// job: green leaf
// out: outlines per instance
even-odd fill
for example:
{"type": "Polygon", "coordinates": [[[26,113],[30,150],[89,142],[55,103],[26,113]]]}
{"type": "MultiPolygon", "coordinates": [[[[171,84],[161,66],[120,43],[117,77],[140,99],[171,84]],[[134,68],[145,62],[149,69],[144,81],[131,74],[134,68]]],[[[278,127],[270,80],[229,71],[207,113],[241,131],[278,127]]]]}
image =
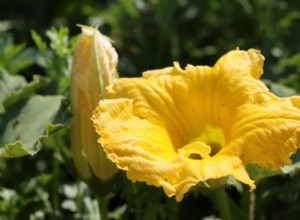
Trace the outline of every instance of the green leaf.
{"type": "Polygon", "coordinates": [[[34,30],[31,30],[31,36],[38,48],[41,52],[46,52],[47,50],[47,44],[43,41],[41,36],[34,30]]]}
{"type": "Polygon", "coordinates": [[[26,47],[25,43],[19,44],[15,44],[12,37],[9,36],[4,38],[0,36],[0,66],[1,66],[6,69],[12,74],[17,74],[20,70],[24,69],[33,64],[36,60],[37,54],[34,49],[26,47]]]}
{"type": "Polygon", "coordinates": [[[6,108],[20,100],[23,99],[27,98],[34,94],[34,92],[38,89],[43,87],[49,84],[50,83],[50,79],[45,77],[42,77],[38,75],[36,75],[33,77],[33,81],[29,83],[21,89],[12,92],[8,98],[3,101],[3,106],[6,108]]]}
{"type": "Polygon", "coordinates": [[[250,164],[246,167],[249,174],[251,178],[252,179],[256,182],[258,182],[263,179],[273,176],[285,175],[286,174],[291,174],[295,173],[300,170],[300,162],[298,162],[293,164],[284,166],[277,170],[272,170],[267,168],[263,168],[255,164],[250,164]]]}
{"type": "Polygon", "coordinates": [[[29,83],[28,84],[24,78],[24,77],[16,75],[10,75],[6,70],[2,69],[0,69],[0,116],[5,110],[5,109],[22,99],[25,99],[29,97],[34,94],[34,91],[49,84],[51,79],[43,77],[37,75],[33,77],[33,81],[29,83]]]}
{"type": "Polygon", "coordinates": [[[49,134],[45,133],[45,125],[54,121],[61,104],[62,96],[44,96],[36,95],[27,100],[24,100],[12,106],[4,113],[0,119],[0,146],[2,146],[0,149],[0,157],[7,158],[11,158],[18,157],[30,154],[31,155],[35,154],[40,148],[40,138],[44,137],[49,134]]]}
{"type": "Polygon", "coordinates": [[[294,155],[293,154],[291,158],[292,160],[292,164],[290,165],[285,166],[281,168],[281,172],[284,174],[293,174],[299,171],[300,169],[300,150],[298,150],[294,155]]]}
{"type": "Polygon", "coordinates": [[[5,69],[0,68],[0,114],[4,112],[5,110],[5,109],[2,103],[15,91],[17,91],[19,90],[26,85],[26,81],[23,77],[19,76],[13,76],[8,73],[5,69]]]}
{"type": "Polygon", "coordinates": [[[248,164],[246,167],[247,171],[249,174],[251,179],[252,179],[256,182],[260,181],[260,180],[271,176],[283,174],[282,173],[280,170],[272,170],[267,168],[263,168],[259,166],[256,164],[248,164]]]}
{"type": "Polygon", "coordinates": [[[291,96],[296,94],[298,92],[295,89],[288,87],[278,83],[275,83],[269,80],[265,80],[264,83],[267,85],[271,92],[280,97],[286,97],[291,96]]]}
{"type": "Polygon", "coordinates": [[[18,54],[11,60],[10,61],[8,66],[11,73],[16,74],[22,70],[34,64],[36,60],[38,55],[36,51],[37,50],[35,50],[31,48],[27,48],[23,50],[18,54]]]}
{"type": "Polygon", "coordinates": [[[37,64],[43,68],[46,72],[47,76],[51,78],[51,93],[55,92],[57,94],[64,94],[68,91],[70,84],[70,77],[71,69],[72,57],[75,47],[77,41],[77,37],[69,38],[69,29],[66,27],[54,28],[54,27],[49,30],[46,33],[49,43],[49,45],[44,42],[48,41],[43,41],[42,37],[33,30],[31,32],[32,37],[34,41],[38,48],[39,52],[36,59],[37,64]]]}
{"type": "Polygon", "coordinates": [[[55,118],[51,124],[46,124],[46,134],[39,139],[42,145],[55,150],[55,152],[60,152],[58,159],[63,163],[67,164],[70,173],[76,173],[73,161],[72,154],[70,146],[70,124],[72,116],[69,109],[69,104],[66,99],[63,99],[60,108],[57,113],[55,118]]]}
{"type": "Polygon", "coordinates": [[[299,150],[291,157],[292,163],[292,164],[284,166],[277,170],[272,170],[267,168],[263,168],[259,166],[256,164],[248,164],[246,167],[247,171],[252,179],[256,182],[268,177],[281,175],[288,174],[293,174],[299,171],[300,169],[300,150],[299,150]]]}

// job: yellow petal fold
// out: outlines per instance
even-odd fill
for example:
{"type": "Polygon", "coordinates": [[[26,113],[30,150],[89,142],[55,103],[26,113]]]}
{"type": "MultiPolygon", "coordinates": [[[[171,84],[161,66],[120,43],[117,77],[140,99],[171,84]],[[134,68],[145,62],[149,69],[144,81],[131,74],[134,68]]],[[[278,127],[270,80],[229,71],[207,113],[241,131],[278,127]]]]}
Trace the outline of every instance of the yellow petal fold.
{"type": "Polygon", "coordinates": [[[281,99],[277,98],[273,102],[269,102],[261,105],[247,104],[240,107],[238,113],[234,119],[235,121],[231,136],[228,140],[228,150],[238,153],[245,164],[255,163],[261,166],[273,169],[277,169],[284,165],[291,164],[290,156],[296,152],[299,144],[300,136],[300,109],[294,106],[289,98],[281,99]]]}
{"type": "Polygon", "coordinates": [[[137,117],[133,114],[133,110],[132,99],[114,99],[101,101],[92,118],[96,126],[97,133],[101,136],[100,142],[105,148],[108,158],[115,162],[118,167],[126,171],[129,178],[133,181],[144,181],[152,185],[163,187],[167,195],[171,196],[176,195],[176,199],[180,201],[189,189],[200,181],[206,181],[210,179],[215,179],[232,175],[238,179],[254,188],[253,181],[250,180],[245,170],[241,161],[238,157],[229,155],[220,155],[213,157],[208,156],[210,151],[204,146],[202,151],[204,155],[208,155],[202,160],[195,160],[190,158],[190,154],[194,152],[199,153],[199,149],[194,149],[189,145],[177,150],[175,149],[167,131],[163,128],[152,123],[144,119],[137,117]]]}

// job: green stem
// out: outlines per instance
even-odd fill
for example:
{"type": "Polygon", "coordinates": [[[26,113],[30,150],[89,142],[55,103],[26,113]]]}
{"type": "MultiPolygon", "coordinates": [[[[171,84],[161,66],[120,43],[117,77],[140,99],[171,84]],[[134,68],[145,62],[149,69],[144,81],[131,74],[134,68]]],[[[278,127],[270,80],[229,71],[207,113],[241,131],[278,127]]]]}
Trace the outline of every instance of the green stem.
{"type": "Polygon", "coordinates": [[[76,201],[77,213],[81,213],[81,209],[83,198],[82,192],[80,186],[80,181],[77,177],[76,181],[76,185],[77,191],[76,201]]]}
{"type": "Polygon", "coordinates": [[[100,217],[101,220],[106,220],[110,219],[108,217],[108,206],[106,198],[101,196],[98,196],[97,201],[98,199],[98,205],[99,209],[100,217]]]}
{"type": "Polygon", "coordinates": [[[222,220],[231,220],[231,215],[229,203],[228,198],[228,196],[224,188],[221,189],[215,190],[215,194],[217,201],[218,207],[220,212],[220,216],[222,220]]]}
{"type": "Polygon", "coordinates": [[[254,220],[255,202],[255,196],[254,192],[249,192],[249,189],[243,188],[243,190],[241,202],[241,207],[244,213],[246,213],[247,217],[248,220],[254,220]]]}
{"type": "Polygon", "coordinates": [[[254,216],[255,212],[255,194],[254,192],[250,192],[249,205],[249,210],[248,212],[249,216],[249,220],[254,220],[255,214],[254,216]]]}
{"type": "Polygon", "coordinates": [[[135,220],[140,220],[141,212],[141,203],[140,198],[141,198],[139,194],[138,196],[138,184],[132,184],[132,188],[134,196],[134,203],[133,203],[135,211],[135,220]]]}
{"type": "Polygon", "coordinates": [[[57,193],[59,189],[59,183],[60,179],[59,174],[60,176],[59,169],[59,163],[56,157],[58,156],[56,152],[54,154],[53,171],[53,176],[52,193],[53,197],[52,201],[53,205],[53,210],[52,214],[51,219],[56,219],[57,217],[57,213],[59,213],[59,198],[57,193]]]}

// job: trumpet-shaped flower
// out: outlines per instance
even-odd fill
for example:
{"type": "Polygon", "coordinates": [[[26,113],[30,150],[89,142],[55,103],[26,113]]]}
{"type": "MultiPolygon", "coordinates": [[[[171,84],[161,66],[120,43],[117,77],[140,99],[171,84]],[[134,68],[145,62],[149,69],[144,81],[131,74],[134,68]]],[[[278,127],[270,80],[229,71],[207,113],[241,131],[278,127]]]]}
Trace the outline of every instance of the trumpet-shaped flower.
{"type": "Polygon", "coordinates": [[[218,186],[217,182],[225,179],[230,176],[243,183],[249,185],[251,191],[255,188],[255,182],[249,178],[245,165],[254,163],[267,168],[276,169],[284,165],[291,163],[290,156],[297,151],[300,134],[300,97],[279,98],[269,92],[267,88],[259,79],[263,71],[264,58],[258,50],[251,49],[247,51],[237,50],[232,51],[221,57],[213,67],[188,65],[185,69],[181,69],[179,64],[175,62],[173,67],[144,72],[142,78],[124,78],[118,80],[106,89],[106,99],[100,102],[92,117],[97,132],[100,136],[99,141],[102,145],[109,159],[116,163],[118,168],[126,171],[128,177],[133,181],[143,181],[151,185],[162,187],[168,196],[174,196],[179,202],[190,188],[200,183],[210,187],[218,186]]]}

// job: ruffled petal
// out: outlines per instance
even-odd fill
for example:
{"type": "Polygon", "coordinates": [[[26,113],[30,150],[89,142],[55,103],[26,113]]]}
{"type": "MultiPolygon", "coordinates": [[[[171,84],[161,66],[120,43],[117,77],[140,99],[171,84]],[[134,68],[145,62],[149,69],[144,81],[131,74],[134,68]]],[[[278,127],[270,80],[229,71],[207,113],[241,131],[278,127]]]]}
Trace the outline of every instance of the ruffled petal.
{"type": "MultiPolygon", "coordinates": [[[[190,188],[200,183],[205,183],[206,187],[214,188],[223,185],[217,181],[222,181],[222,178],[232,176],[236,179],[250,186],[251,190],[255,189],[254,183],[249,177],[241,160],[237,156],[226,154],[217,154],[217,155],[199,160],[197,160],[182,156],[185,158],[183,164],[177,172],[178,176],[175,187],[176,197],[177,201],[180,201],[185,193],[190,190],[190,188]]],[[[179,155],[185,154],[184,150],[180,150],[179,155]]]]}
{"type": "Polygon", "coordinates": [[[295,98],[287,98],[281,99],[269,94],[273,98],[267,99],[266,97],[267,102],[259,105],[251,104],[247,104],[240,107],[235,118],[233,123],[234,125],[230,136],[228,140],[228,145],[225,150],[237,154],[242,159],[244,164],[255,163],[261,166],[274,169],[278,169],[280,167],[291,163],[290,156],[296,152],[300,139],[300,109],[294,105],[295,98]]]}
{"type": "Polygon", "coordinates": [[[174,189],[168,183],[164,181],[164,178],[175,173],[179,165],[178,163],[171,163],[176,157],[176,150],[174,150],[172,143],[165,129],[152,123],[147,120],[138,117],[133,114],[133,109],[132,100],[127,99],[103,100],[95,111],[92,119],[95,125],[97,133],[100,134],[99,142],[103,145],[109,159],[111,159],[121,169],[126,170],[129,178],[134,181],[145,181],[149,184],[157,186],[163,186],[168,194],[174,194],[174,189]]]}
{"type": "Polygon", "coordinates": [[[162,187],[168,196],[176,195],[178,201],[182,200],[184,194],[192,187],[196,185],[200,182],[204,182],[212,179],[216,179],[232,175],[235,178],[249,185],[252,189],[255,188],[254,184],[247,174],[240,159],[236,156],[221,154],[211,157],[209,155],[210,151],[207,146],[203,143],[190,144],[180,149],[176,150],[169,135],[165,129],[133,114],[133,107],[132,100],[126,99],[113,99],[101,101],[92,118],[96,127],[97,134],[100,134],[100,143],[104,148],[109,159],[116,163],[117,167],[127,172],[127,176],[133,181],[144,181],[151,185],[162,187]],[[189,157],[192,152],[198,152],[204,159],[200,160],[189,157]]]}
{"type": "Polygon", "coordinates": [[[194,67],[190,66],[190,69],[184,70],[180,69],[179,65],[175,64],[175,66],[164,69],[158,73],[158,70],[153,71],[149,71],[143,74],[148,78],[136,78],[132,79],[126,78],[120,79],[115,83],[108,87],[106,93],[106,97],[113,99],[122,98],[127,98],[133,100],[133,114],[165,128],[171,136],[172,141],[175,147],[178,148],[185,144],[190,139],[197,136],[205,127],[207,121],[211,120],[211,114],[209,110],[211,103],[210,93],[212,94],[210,83],[214,81],[209,77],[212,73],[212,68],[208,67],[194,67]],[[203,84],[203,86],[198,86],[203,84]]]}
{"type": "Polygon", "coordinates": [[[229,74],[233,77],[237,76],[238,75],[243,75],[252,77],[255,79],[259,79],[260,77],[263,73],[263,66],[264,58],[261,54],[259,50],[251,49],[247,51],[237,49],[229,52],[225,55],[221,57],[215,65],[214,68],[218,69],[220,72],[229,74]]]}
{"type": "Polygon", "coordinates": [[[213,70],[217,76],[215,80],[215,84],[213,88],[214,95],[212,101],[213,104],[210,108],[213,113],[214,121],[222,127],[226,137],[230,136],[232,121],[232,116],[236,114],[238,107],[246,103],[250,103],[259,102],[254,98],[256,94],[268,93],[268,89],[261,81],[257,80],[263,72],[263,64],[264,58],[259,51],[252,49],[247,51],[235,50],[229,52],[220,58],[213,68],[213,70]]]}

